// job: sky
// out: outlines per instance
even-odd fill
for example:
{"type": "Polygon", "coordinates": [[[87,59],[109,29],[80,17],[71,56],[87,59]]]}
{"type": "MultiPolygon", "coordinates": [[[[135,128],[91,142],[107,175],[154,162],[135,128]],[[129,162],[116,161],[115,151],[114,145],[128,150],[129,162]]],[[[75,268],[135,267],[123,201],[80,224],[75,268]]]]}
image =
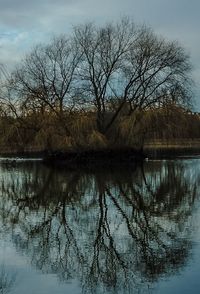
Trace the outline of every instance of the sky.
{"type": "Polygon", "coordinates": [[[46,42],[55,34],[69,33],[73,25],[84,23],[88,21],[93,21],[100,24],[111,21],[116,21],[122,17],[127,16],[134,20],[136,23],[149,25],[157,33],[171,40],[178,40],[190,55],[193,68],[193,76],[196,84],[195,91],[196,95],[195,110],[200,111],[200,19],[199,15],[200,11],[200,0],[0,0],[0,63],[10,69],[37,43],[46,42]]]}

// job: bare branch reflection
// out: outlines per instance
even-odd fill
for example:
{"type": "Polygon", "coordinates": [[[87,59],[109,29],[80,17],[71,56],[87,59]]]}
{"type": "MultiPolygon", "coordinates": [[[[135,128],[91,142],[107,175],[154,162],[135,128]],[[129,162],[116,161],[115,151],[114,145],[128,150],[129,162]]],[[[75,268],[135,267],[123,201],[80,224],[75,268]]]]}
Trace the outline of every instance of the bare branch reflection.
{"type": "Polygon", "coordinates": [[[7,272],[4,265],[1,265],[0,268],[0,294],[7,294],[11,292],[16,280],[16,275],[15,273],[11,273],[7,272]]]}
{"type": "Polygon", "coordinates": [[[197,186],[200,180],[195,173],[190,176],[187,165],[178,161],[148,162],[144,167],[133,170],[118,170],[93,172],[73,171],[51,169],[37,164],[24,164],[12,170],[3,173],[1,184],[0,214],[4,228],[12,233],[13,241],[18,250],[25,252],[35,266],[45,273],[56,273],[60,280],[67,281],[76,277],[82,285],[83,292],[94,293],[104,291],[116,293],[123,289],[123,293],[132,293],[133,289],[140,289],[164,276],[180,270],[187,261],[192,244],[189,238],[189,230],[191,223],[191,215],[197,196],[197,186]]]}

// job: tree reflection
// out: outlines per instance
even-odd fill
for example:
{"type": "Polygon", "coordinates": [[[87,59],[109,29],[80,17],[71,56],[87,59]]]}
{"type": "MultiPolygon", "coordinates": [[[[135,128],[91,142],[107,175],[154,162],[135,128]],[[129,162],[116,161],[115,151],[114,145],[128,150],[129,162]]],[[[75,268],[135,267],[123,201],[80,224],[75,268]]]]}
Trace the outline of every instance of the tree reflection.
{"type": "Polygon", "coordinates": [[[88,173],[80,171],[75,172],[51,169],[38,164],[34,165],[25,164],[10,171],[5,170],[2,177],[1,192],[0,213],[4,229],[12,232],[13,241],[19,250],[26,252],[34,265],[45,273],[56,273],[60,279],[66,281],[77,277],[81,283],[83,292],[93,293],[104,291],[116,293],[122,289],[126,292],[133,292],[133,288],[138,289],[156,280],[161,276],[169,274],[180,269],[186,262],[192,245],[188,237],[188,229],[190,225],[192,211],[197,194],[196,190],[199,179],[196,174],[190,177],[187,165],[181,162],[167,161],[165,162],[150,162],[135,171],[128,170],[124,171],[120,170],[88,173]]]}
{"type": "Polygon", "coordinates": [[[16,279],[16,275],[13,273],[11,274],[7,272],[4,265],[0,266],[0,294],[6,294],[10,293],[15,283],[16,279]]]}

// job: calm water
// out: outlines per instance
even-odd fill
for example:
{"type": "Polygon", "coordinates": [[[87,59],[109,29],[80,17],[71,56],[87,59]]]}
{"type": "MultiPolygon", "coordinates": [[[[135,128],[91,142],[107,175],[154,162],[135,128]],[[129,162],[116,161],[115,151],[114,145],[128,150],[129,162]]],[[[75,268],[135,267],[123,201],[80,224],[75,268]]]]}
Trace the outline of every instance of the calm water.
{"type": "Polygon", "coordinates": [[[131,169],[106,170],[95,172],[71,171],[48,168],[40,162],[33,162],[20,161],[15,164],[0,162],[0,293],[27,294],[34,294],[127,293],[200,293],[200,158],[145,162],[143,166],[131,169]]]}

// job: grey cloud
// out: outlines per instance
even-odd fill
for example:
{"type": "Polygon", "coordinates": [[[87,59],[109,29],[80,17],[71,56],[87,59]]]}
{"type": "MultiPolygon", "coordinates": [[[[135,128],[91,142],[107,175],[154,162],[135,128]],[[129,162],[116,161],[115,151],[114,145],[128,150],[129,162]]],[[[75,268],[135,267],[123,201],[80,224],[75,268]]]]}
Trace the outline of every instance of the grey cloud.
{"type": "Polygon", "coordinates": [[[41,28],[48,26],[49,29],[55,30],[65,24],[70,23],[75,23],[90,19],[101,21],[118,18],[121,15],[129,15],[134,17],[138,22],[146,22],[154,26],[163,27],[168,26],[172,28],[181,26],[183,28],[188,26],[190,27],[196,23],[199,23],[199,18],[198,14],[200,10],[200,2],[197,0],[141,0],[100,0],[36,0],[32,1],[22,0],[0,0],[0,24],[12,27],[12,26],[23,28],[31,27],[36,28],[40,27],[41,28]]]}
{"type": "Polygon", "coordinates": [[[67,11],[72,4],[78,3],[79,0],[71,1],[73,0],[66,0],[68,1],[60,0],[56,1],[50,0],[45,0],[41,1],[37,0],[33,1],[19,0],[12,1],[14,0],[4,1],[6,0],[0,0],[0,24],[10,27],[25,28],[31,28],[38,27],[42,25],[43,19],[49,19],[49,24],[54,17],[59,17],[58,13],[60,8],[65,11],[67,16],[67,11]]]}

